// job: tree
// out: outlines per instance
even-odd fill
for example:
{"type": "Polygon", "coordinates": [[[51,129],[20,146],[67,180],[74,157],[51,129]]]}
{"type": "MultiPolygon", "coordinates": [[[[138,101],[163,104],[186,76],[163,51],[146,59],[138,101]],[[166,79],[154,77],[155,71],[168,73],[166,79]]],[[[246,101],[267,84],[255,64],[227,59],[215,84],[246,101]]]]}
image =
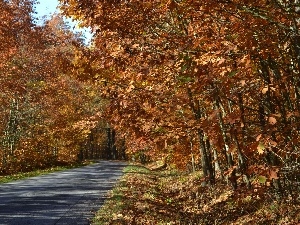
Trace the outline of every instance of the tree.
{"type": "Polygon", "coordinates": [[[296,127],[299,126],[299,8],[296,3],[288,1],[181,1],[93,1],[78,1],[61,0],[61,8],[65,14],[81,21],[82,25],[89,26],[95,31],[94,48],[90,53],[86,53],[86,63],[91,79],[97,80],[104,92],[103,96],[107,97],[110,101],[108,117],[115,128],[126,135],[128,144],[133,151],[151,149],[150,155],[167,154],[181,165],[186,163],[189,156],[194,160],[196,149],[201,160],[202,171],[209,183],[214,183],[216,175],[225,176],[236,190],[241,179],[250,187],[250,177],[257,181],[258,175],[265,176],[279,189],[278,174],[281,167],[292,167],[299,155],[299,132],[296,127]]]}
{"type": "Polygon", "coordinates": [[[43,24],[39,25],[34,24],[32,16],[33,11],[32,6],[34,1],[2,1],[0,6],[3,11],[1,23],[1,51],[0,72],[1,94],[0,99],[1,103],[0,116],[3,122],[0,126],[0,174],[7,174],[19,171],[27,171],[38,168],[43,168],[60,163],[76,163],[82,145],[99,122],[97,114],[105,104],[99,97],[99,88],[92,84],[80,82],[70,75],[76,56],[76,49],[85,48],[80,36],[69,31],[68,27],[59,15],[55,15],[43,24]]]}

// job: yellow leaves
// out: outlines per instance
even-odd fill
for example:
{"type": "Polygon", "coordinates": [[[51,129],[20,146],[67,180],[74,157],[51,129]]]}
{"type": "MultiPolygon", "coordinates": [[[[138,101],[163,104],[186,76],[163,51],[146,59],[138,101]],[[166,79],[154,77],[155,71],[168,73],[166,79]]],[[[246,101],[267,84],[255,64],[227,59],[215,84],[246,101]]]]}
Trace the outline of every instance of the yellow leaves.
{"type": "Polygon", "coordinates": [[[242,67],[249,68],[251,65],[251,60],[249,55],[245,55],[244,57],[239,60],[238,61],[239,66],[244,66],[242,67]]]}
{"type": "Polygon", "coordinates": [[[109,54],[114,57],[118,57],[120,55],[124,52],[124,48],[119,44],[113,44],[110,48],[111,53],[109,54]]]}
{"type": "Polygon", "coordinates": [[[246,81],[245,80],[241,80],[240,83],[243,88],[246,84],[246,81]]]}
{"type": "Polygon", "coordinates": [[[148,84],[148,82],[147,81],[143,81],[142,84],[142,86],[147,86],[148,84]]]}
{"type": "Polygon", "coordinates": [[[152,124],[148,123],[145,123],[142,127],[143,131],[148,132],[152,129],[152,124]]]}
{"type": "Polygon", "coordinates": [[[141,45],[137,44],[133,44],[131,47],[131,48],[136,49],[141,45]]]}
{"type": "Polygon", "coordinates": [[[269,90],[270,92],[270,90],[275,92],[276,91],[276,87],[275,89],[272,85],[267,85],[269,86],[266,86],[261,90],[262,94],[266,94],[269,90]]]}
{"type": "Polygon", "coordinates": [[[265,149],[265,147],[263,143],[261,142],[260,141],[257,147],[257,150],[259,154],[263,154],[265,149]]]}
{"type": "Polygon", "coordinates": [[[146,112],[150,112],[153,111],[153,108],[151,104],[147,101],[143,103],[143,108],[146,112]]]}
{"type": "Polygon", "coordinates": [[[226,62],[225,58],[220,58],[218,61],[217,65],[219,66],[223,64],[224,64],[225,60],[226,62]]]}
{"type": "Polygon", "coordinates": [[[268,87],[264,87],[261,92],[264,94],[266,94],[269,89],[268,87]]]}
{"type": "Polygon", "coordinates": [[[131,84],[127,87],[126,92],[129,93],[136,87],[132,84],[131,84]]]}
{"type": "Polygon", "coordinates": [[[44,89],[47,85],[48,84],[44,81],[37,81],[31,80],[33,81],[28,81],[26,85],[28,87],[26,88],[35,89],[44,89]]]}

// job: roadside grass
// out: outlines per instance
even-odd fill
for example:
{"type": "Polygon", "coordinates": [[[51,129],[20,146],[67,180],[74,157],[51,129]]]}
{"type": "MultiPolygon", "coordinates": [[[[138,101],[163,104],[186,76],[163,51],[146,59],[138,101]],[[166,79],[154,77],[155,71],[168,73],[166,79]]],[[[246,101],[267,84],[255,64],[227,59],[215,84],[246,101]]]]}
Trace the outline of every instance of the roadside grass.
{"type": "Polygon", "coordinates": [[[130,165],[124,169],[125,174],[109,195],[104,205],[96,214],[92,224],[95,225],[131,225],[129,224],[146,225],[170,225],[174,224],[183,225],[208,225],[223,224],[227,225],[252,224],[276,224],[286,225],[299,224],[300,218],[300,205],[287,198],[278,200],[271,195],[268,189],[257,191],[248,191],[244,189],[238,190],[234,192],[225,184],[220,183],[211,187],[201,187],[202,175],[199,171],[191,174],[184,174],[179,172],[166,170],[162,171],[152,171],[141,165],[130,165]]]}
{"type": "Polygon", "coordinates": [[[0,176],[0,184],[6,183],[18,180],[26,179],[32,177],[38,176],[51,173],[53,172],[62,171],[69,169],[76,168],[91,164],[94,163],[91,161],[84,161],[83,163],[75,164],[67,166],[55,166],[50,168],[44,169],[39,169],[34,171],[17,173],[15,174],[3,176],[0,176]]]}

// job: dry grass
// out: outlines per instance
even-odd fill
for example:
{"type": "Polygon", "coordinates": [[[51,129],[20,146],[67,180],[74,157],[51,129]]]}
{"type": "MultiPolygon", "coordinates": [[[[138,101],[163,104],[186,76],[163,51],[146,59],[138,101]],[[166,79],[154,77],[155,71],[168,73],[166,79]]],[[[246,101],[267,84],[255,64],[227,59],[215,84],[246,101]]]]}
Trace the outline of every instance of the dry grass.
{"type": "Polygon", "coordinates": [[[212,187],[201,187],[202,178],[199,172],[187,175],[174,173],[169,171],[159,172],[150,171],[143,167],[137,166],[130,166],[126,168],[126,174],[111,193],[103,208],[97,214],[94,220],[94,225],[102,225],[121,224],[132,225],[136,224],[140,225],[153,224],[169,225],[173,224],[184,225],[197,225],[201,224],[205,225],[214,224],[277,224],[300,224],[300,209],[299,205],[288,201],[281,202],[275,201],[267,189],[254,192],[247,192],[243,190],[238,190],[234,193],[226,184],[218,184],[212,187]]]}

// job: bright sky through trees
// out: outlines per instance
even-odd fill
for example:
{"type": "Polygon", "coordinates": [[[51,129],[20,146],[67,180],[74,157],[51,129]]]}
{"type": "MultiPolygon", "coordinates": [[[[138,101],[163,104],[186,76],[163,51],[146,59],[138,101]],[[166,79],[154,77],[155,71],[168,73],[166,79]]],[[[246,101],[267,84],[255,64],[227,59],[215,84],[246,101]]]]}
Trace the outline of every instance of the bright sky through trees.
{"type": "MultiPolygon", "coordinates": [[[[35,9],[37,13],[36,16],[38,20],[42,20],[44,16],[48,17],[55,13],[59,11],[57,8],[58,4],[59,4],[57,0],[41,0],[35,5],[35,9]]],[[[92,37],[92,34],[91,34],[89,29],[80,29],[76,26],[78,25],[70,19],[66,19],[72,29],[76,32],[82,32],[84,35],[86,39],[86,43],[89,43],[92,37]]]]}
{"type": "Polygon", "coordinates": [[[56,10],[57,4],[58,6],[58,1],[56,0],[42,0],[37,4],[35,5],[36,9],[37,12],[39,17],[41,17],[45,15],[53,14],[56,10]]]}

